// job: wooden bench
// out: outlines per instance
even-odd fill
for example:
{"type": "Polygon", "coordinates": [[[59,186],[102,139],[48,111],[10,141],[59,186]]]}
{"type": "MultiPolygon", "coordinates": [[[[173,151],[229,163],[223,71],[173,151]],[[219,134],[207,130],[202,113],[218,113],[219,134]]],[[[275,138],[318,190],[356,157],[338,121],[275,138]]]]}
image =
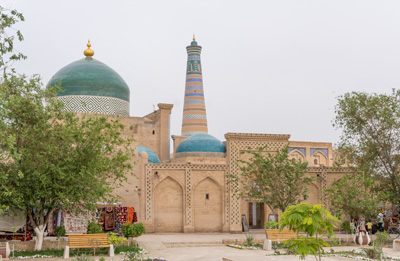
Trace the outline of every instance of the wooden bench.
{"type": "Polygon", "coordinates": [[[297,233],[288,229],[284,229],[281,231],[278,230],[280,229],[266,229],[267,236],[269,240],[277,242],[277,241],[281,242],[286,240],[289,239],[293,238],[297,239],[298,237],[297,233]]]}
{"type": "Polygon", "coordinates": [[[106,234],[70,234],[72,235],[68,235],[68,246],[65,247],[64,254],[64,259],[70,258],[69,257],[69,249],[76,248],[110,248],[109,251],[109,256],[112,257],[114,256],[114,250],[113,245],[110,245],[108,241],[108,235],[106,234]]]}

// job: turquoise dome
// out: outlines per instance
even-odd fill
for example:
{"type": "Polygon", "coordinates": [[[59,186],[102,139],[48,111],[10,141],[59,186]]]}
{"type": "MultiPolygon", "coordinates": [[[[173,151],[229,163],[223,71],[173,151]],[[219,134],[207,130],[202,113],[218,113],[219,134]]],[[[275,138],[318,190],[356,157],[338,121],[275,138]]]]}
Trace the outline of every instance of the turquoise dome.
{"type": "Polygon", "coordinates": [[[60,84],[61,89],[62,87],[66,91],[57,93],[57,96],[68,96],[72,95],[85,96],[100,96],[117,98],[129,102],[130,92],[128,85],[126,83],[118,73],[103,63],[90,57],[86,57],[70,64],[64,67],[57,72],[48,83],[48,86],[53,86],[60,84]]]}
{"type": "Polygon", "coordinates": [[[148,155],[148,162],[151,163],[160,163],[160,161],[157,155],[152,151],[146,147],[142,146],[137,146],[139,156],[142,151],[146,152],[148,155]]]}
{"type": "Polygon", "coordinates": [[[206,133],[199,133],[185,139],[183,142],[181,142],[177,148],[176,153],[187,152],[213,152],[224,153],[226,152],[226,148],[224,144],[216,138],[206,133]]]}

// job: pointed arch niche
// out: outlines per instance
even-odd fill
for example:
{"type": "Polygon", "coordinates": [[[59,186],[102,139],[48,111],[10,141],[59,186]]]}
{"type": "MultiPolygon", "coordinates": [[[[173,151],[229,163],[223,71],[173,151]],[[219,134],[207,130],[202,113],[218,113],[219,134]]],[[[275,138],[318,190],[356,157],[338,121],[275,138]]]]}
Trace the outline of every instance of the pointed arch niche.
{"type": "Polygon", "coordinates": [[[328,166],[328,159],[326,155],[322,152],[320,151],[316,151],[313,155],[312,153],[310,165],[313,166],[322,166],[320,165],[328,166]]]}
{"type": "Polygon", "coordinates": [[[222,232],[223,212],[223,192],[222,188],[216,181],[209,177],[207,177],[199,182],[194,189],[194,222],[195,232],[222,232]]]}
{"type": "Polygon", "coordinates": [[[177,181],[170,177],[167,177],[157,184],[154,191],[154,204],[154,210],[155,216],[154,220],[155,230],[158,232],[183,232],[183,190],[181,185],[177,181]]]}
{"type": "Polygon", "coordinates": [[[305,157],[299,150],[295,149],[296,150],[292,150],[289,154],[289,159],[294,160],[292,159],[296,160],[301,159],[302,163],[303,162],[305,161],[305,157]]]}

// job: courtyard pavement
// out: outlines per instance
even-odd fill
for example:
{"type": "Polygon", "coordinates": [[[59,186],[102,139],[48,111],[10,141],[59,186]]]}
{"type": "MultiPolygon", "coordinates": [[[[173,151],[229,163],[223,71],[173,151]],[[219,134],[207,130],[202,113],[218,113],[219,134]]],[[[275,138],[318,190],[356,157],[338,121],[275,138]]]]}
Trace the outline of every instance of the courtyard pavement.
{"type": "MultiPolygon", "coordinates": [[[[212,233],[202,234],[197,233],[195,234],[169,233],[167,234],[146,234],[137,239],[139,246],[150,252],[143,257],[161,257],[169,261],[248,261],[269,260],[273,261],[278,260],[286,261],[295,260],[299,260],[299,257],[285,255],[279,256],[270,256],[274,251],[237,249],[225,246],[222,241],[227,240],[234,241],[247,239],[245,234],[212,233]]],[[[341,247],[332,247],[336,251],[348,251],[355,250],[359,251],[361,247],[351,246],[345,246],[341,247]]],[[[384,250],[385,253],[393,257],[400,257],[400,251],[395,251],[390,248],[384,250]]],[[[324,257],[321,259],[325,261],[338,260],[354,260],[354,259],[339,257],[324,257]]],[[[113,258],[105,257],[106,260],[115,261],[124,259],[122,255],[118,255],[113,258]]],[[[30,259],[38,261],[48,261],[63,260],[59,258],[45,258],[41,259],[30,259]]],[[[254,234],[255,239],[264,240],[266,236],[262,233],[254,234]]],[[[341,241],[351,240],[348,235],[338,235],[341,241]]],[[[315,260],[315,258],[311,256],[306,259],[308,261],[315,260]]],[[[95,259],[99,260],[100,256],[95,259]]]]}

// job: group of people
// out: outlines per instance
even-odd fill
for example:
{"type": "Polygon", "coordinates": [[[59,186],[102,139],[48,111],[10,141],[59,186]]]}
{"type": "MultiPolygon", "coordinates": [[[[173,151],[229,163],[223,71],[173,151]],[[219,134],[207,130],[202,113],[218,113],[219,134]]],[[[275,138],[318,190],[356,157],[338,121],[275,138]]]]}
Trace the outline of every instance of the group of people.
{"type": "Polygon", "coordinates": [[[395,226],[399,223],[399,219],[397,211],[392,217],[387,217],[382,213],[378,213],[376,222],[373,223],[371,219],[367,220],[367,221],[363,218],[360,219],[358,218],[351,219],[350,226],[350,228],[351,234],[355,234],[361,231],[365,231],[369,233],[370,234],[374,234],[379,231],[380,232],[387,231],[390,226],[395,226]]]}

